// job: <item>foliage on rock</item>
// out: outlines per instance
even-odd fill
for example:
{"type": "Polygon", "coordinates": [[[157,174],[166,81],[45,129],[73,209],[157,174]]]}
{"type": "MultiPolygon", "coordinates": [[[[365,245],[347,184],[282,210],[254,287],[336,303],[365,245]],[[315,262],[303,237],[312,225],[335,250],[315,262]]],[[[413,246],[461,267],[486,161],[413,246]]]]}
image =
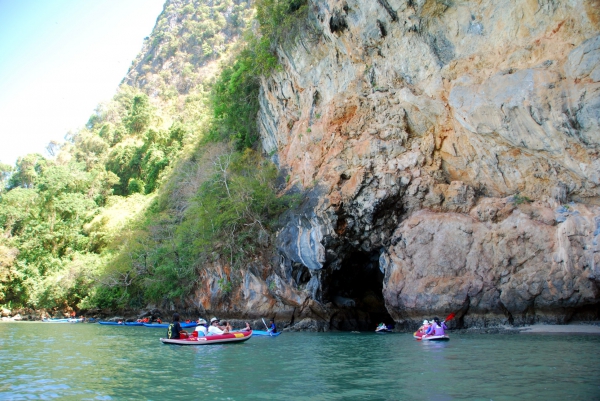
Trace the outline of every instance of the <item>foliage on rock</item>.
{"type": "Polygon", "coordinates": [[[284,27],[304,9],[306,1],[258,1],[255,6],[260,17],[258,32],[252,32],[250,23],[255,11],[248,0],[169,0],[114,98],[98,107],[83,128],[67,134],[64,143],[52,142],[47,148],[49,157],[37,154],[22,156],[14,167],[0,164],[0,303],[41,308],[141,307],[148,302],[178,302],[198,287],[199,273],[206,264],[219,260],[236,269],[255,254],[263,252],[275,228],[277,217],[295,198],[278,196],[275,188],[276,168],[251,148],[256,143],[259,77],[276,67],[274,48],[284,27]],[[245,31],[248,45],[235,45],[245,31]],[[223,60],[221,73],[216,61],[223,60]]]}

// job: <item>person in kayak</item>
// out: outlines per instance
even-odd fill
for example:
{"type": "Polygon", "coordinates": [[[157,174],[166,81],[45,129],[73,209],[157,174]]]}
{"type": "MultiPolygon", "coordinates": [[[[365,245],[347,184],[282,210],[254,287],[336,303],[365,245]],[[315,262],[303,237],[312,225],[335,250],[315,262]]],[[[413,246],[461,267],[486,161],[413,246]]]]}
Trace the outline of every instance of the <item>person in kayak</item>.
{"type": "Polygon", "coordinates": [[[424,320],[422,325],[417,331],[415,334],[416,336],[421,337],[426,334],[430,326],[430,322],[428,320],[424,320]]]}
{"type": "Polygon", "coordinates": [[[429,328],[426,333],[426,335],[431,336],[443,336],[445,335],[445,331],[447,327],[444,322],[440,322],[439,318],[435,317],[430,322],[431,324],[429,328]]]}
{"type": "Polygon", "coordinates": [[[383,323],[381,323],[377,326],[376,331],[387,331],[388,329],[388,328],[385,323],[381,322],[383,323]]]}
{"type": "Polygon", "coordinates": [[[208,327],[207,329],[208,324],[206,320],[202,318],[199,318],[197,322],[198,326],[197,324],[195,331],[198,332],[198,337],[202,337],[207,335],[208,333],[208,327]]]}
{"type": "Polygon", "coordinates": [[[172,322],[169,326],[167,330],[167,338],[170,339],[178,339],[180,338],[180,334],[183,333],[187,334],[187,332],[181,328],[180,319],[180,317],[178,313],[174,313],[172,320],[172,322]]]}
{"type": "Polygon", "coordinates": [[[208,335],[219,335],[227,333],[231,330],[231,325],[230,327],[228,323],[226,326],[219,326],[220,320],[215,317],[213,317],[210,322],[210,326],[208,329],[208,335]]]}
{"type": "Polygon", "coordinates": [[[273,319],[270,319],[268,329],[267,327],[267,331],[273,333],[277,333],[277,329],[275,323],[273,319]]]}

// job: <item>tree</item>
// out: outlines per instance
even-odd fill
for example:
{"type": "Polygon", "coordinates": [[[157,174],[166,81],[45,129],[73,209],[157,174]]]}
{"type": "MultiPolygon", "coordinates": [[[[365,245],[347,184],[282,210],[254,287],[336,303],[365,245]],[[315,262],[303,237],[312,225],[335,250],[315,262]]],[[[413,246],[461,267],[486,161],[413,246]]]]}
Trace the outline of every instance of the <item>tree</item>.
{"type": "Polygon", "coordinates": [[[127,115],[125,123],[131,134],[139,134],[146,130],[149,127],[153,113],[148,97],[144,94],[140,94],[135,96],[128,115],[127,115]]]}
{"type": "Polygon", "coordinates": [[[1,163],[0,161],[0,195],[5,190],[7,186],[13,171],[13,167],[7,164],[1,163]]]}
{"type": "Polygon", "coordinates": [[[56,156],[60,150],[61,146],[62,145],[58,142],[54,140],[53,140],[46,146],[46,150],[48,154],[52,157],[56,156]]]}
{"type": "Polygon", "coordinates": [[[9,182],[9,187],[12,188],[20,187],[25,188],[33,188],[40,173],[43,165],[45,165],[46,160],[41,154],[30,154],[23,157],[19,157],[16,164],[14,172],[11,176],[9,182]]]}

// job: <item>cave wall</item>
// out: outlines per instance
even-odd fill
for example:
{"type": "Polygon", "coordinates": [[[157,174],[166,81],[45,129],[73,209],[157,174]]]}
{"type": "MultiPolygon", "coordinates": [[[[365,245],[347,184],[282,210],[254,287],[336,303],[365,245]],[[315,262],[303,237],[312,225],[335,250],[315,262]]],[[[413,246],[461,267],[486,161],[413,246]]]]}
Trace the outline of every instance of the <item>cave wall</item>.
{"type": "Polygon", "coordinates": [[[510,323],[519,324],[541,321],[564,322],[574,317],[598,318],[600,274],[600,196],[599,120],[600,114],[600,1],[540,1],[329,0],[310,2],[310,23],[300,36],[278,50],[283,69],[262,81],[259,118],[262,146],[289,178],[287,190],[302,190],[306,195],[302,206],[288,214],[275,242],[272,260],[251,272],[243,272],[246,281],[237,297],[247,312],[277,315],[300,328],[325,329],[336,326],[336,316],[357,314],[357,300],[345,297],[328,279],[349,269],[348,258],[360,254],[375,260],[384,277],[381,296],[391,319],[408,328],[422,318],[459,312],[455,324],[465,327],[510,323]]]}

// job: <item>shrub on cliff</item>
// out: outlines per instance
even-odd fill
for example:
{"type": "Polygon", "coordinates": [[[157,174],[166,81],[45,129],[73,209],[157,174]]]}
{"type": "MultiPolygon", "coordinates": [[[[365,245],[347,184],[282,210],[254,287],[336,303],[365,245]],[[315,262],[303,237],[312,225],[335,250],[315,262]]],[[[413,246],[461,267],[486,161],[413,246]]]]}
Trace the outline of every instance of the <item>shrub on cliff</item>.
{"type": "Polygon", "coordinates": [[[258,138],[256,117],[259,109],[258,100],[261,76],[270,74],[278,65],[278,60],[275,52],[278,45],[294,38],[302,21],[306,21],[307,11],[307,0],[258,0],[255,4],[258,27],[258,33],[246,35],[246,46],[235,58],[232,64],[224,67],[212,89],[212,106],[214,114],[214,121],[208,138],[215,140],[233,139],[238,149],[253,146],[258,138]]]}

